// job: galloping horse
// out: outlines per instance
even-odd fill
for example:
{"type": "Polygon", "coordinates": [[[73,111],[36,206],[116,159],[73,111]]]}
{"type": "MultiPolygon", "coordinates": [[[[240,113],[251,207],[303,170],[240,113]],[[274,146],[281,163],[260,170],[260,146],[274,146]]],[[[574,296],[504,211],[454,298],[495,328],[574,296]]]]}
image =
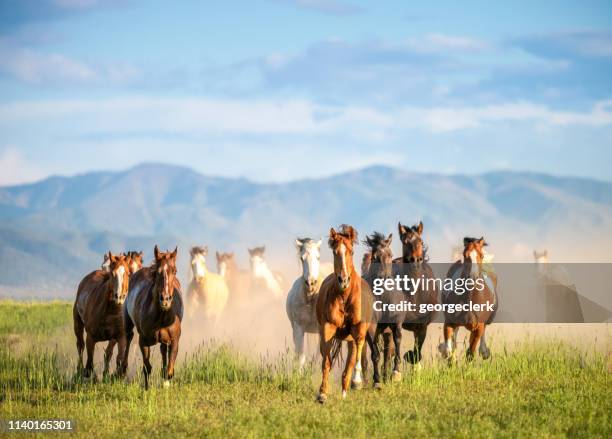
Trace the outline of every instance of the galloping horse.
{"type": "Polygon", "coordinates": [[[124,255],[116,256],[109,252],[107,256],[109,263],[108,271],[96,270],[86,276],[79,284],[73,310],[74,331],[77,339],[77,349],[79,357],[79,370],[83,369],[83,351],[86,345],[87,349],[87,361],[83,373],[83,377],[90,377],[93,372],[93,362],[95,343],[108,340],[109,343],[105,351],[104,366],[104,376],[108,373],[109,365],[115,344],[119,343],[116,366],[118,375],[122,373],[124,361],[124,350],[126,343],[123,318],[123,306],[129,287],[129,268],[124,255]],[[83,337],[83,330],[87,333],[86,344],[83,337]]]}
{"type": "Polygon", "coordinates": [[[130,292],[124,308],[124,314],[127,342],[124,366],[126,368],[129,350],[135,326],[139,334],[139,345],[143,359],[143,368],[146,390],[149,385],[149,378],[152,368],[150,361],[150,347],[161,342],[160,349],[162,360],[162,375],[164,379],[164,386],[168,385],[174,374],[174,366],[178,352],[181,332],[181,323],[183,316],[183,304],[179,282],[176,276],[176,264],[177,248],[172,252],[161,252],[156,245],[154,251],[155,260],[152,266],[141,269],[131,277],[130,292]]]}
{"type": "Polygon", "coordinates": [[[218,322],[227,304],[229,293],[228,287],[223,277],[219,274],[209,271],[206,265],[206,257],[208,253],[208,247],[192,247],[190,251],[191,259],[191,267],[192,279],[189,286],[187,295],[189,304],[187,309],[190,319],[201,305],[206,319],[218,322]]]}
{"type": "Polygon", "coordinates": [[[248,249],[250,258],[251,272],[253,280],[254,286],[262,289],[271,293],[275,299],[280,299],[284,292],[281,285],[282,281],[282,277],[278,273],[272,272],[264,259],[265,246],[248,249]]]}
{"type": "Polygon", "coordinates": [[[218,273],[225,279],[230,293],[229,302],[231,306],[237,306],[246,304],[251,286],[251,274],[246,270],[239,269],[233,252],[227,253],[222,253],[216,252],[216,256],[218,273]]]}
{"type": "Polygon", "coordinates": [[[286,305],[286,311],[292,327],[295,350],[298,357],[300,368],[304,366],[306,359],[304,351],[304,333],[318,333],[318,324],[316,314],[316,303],[320,287],[324,279],[333,271],[320,262],[320,252],[321,240],[315,241],[309,238],[295,240],[298,251],[299,259],[302,265],[302,275],[295,280],[287,296],[286,305]]]}
{"type": "MultiPolygon", "coordinates": [[[[422,237],[424,227],[422,222],[411,227],[405,226],[399,222],[398,229],[402,243],[402,257],[393,261],[400,264],[399,273],[413,279],[430,279],[435,280],[435,276],[431,267],[427,261],[426,250],[422,237]]],[[[436,314],[433,310],[425,313],[419,313],[418,317],[404,323],[401,327],[414,333],[414,349],[404,354],[404,359],[414,366],[420,367],[420,362],[422,358],[421,350],[426,338],[428,326],[433,320],[436,314]]],[[[434,281],[430,288],[425,288],[421,282],[419,289],[412,296],[418,308],[423,304],[438,304],[438,291],[434,281]]]]}
{"type": "Polygon", "coordinates": [[[139,270],[143,267],[143,252],[133,251],[128,251],[126,255],[128,263],[130,270],[130,274],[133,274],[139,270]]]}
{"type": "Polygon", "coordinates": [[[346,397],[350,381],[355,367],[355,375],[352,381],[355,388],[361,387],[363,382],[361,358],[367,333],[371,325],[372,313],[372,294],[368,285],[359,275],[353,265],[353,246],[358,240],[356,231],[350,225],[342,225],[337,233],[332,227],[328,243],[334,254],[334,273],[329,275],[324,281],[320,289],[316,307],[316,314],[319,325],[320,347],[322,358],[322,382],[319,390],[318,401],[324,403],[327,399],[329,375],[333,360],[339,353],[342,339],[348,341],[349,352],[342,377],[342,397],[346,397]]]}
{"type": "Polygon", "coordinates": [[[482,279],[483,288],[469,290],[460,294],[453,291],[443,293],[443,304],[466,304],[470,303],[480,305],[493,304],[493,312],[486,309],[479,311],[471,311],[453,314],[445,313],[444,336],[444,343],[440,345],[438,349],[445,358],[453,362],[456,345],[456,336],[458,327],[463,326],[470,331],[469,347],[466,353],[466,359],[472,360],[479,342],[479,352],[483,359],[490,359],[490,349],[486,346],[485,335],[486,325],[492,323],[496,314],[498,302],[497,297],[497,278],[495,274],[484,267],[490,263],[490,257],[485,253],[484,248],[487,244],[484,239],[465,237],[464,241],[463,262],[459,261],[452,265],[448,271],[447,278],[454,279],[471,279],[475,281],[482,279]]]}

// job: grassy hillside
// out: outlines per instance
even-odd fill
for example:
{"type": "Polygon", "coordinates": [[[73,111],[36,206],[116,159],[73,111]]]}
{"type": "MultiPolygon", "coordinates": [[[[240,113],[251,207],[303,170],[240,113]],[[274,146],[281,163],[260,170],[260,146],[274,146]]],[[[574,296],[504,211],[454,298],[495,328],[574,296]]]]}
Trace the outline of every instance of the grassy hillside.
{"type": "MultiPolygon", "coordinates": [[[[496,352],[491,362],[476,361],[450,368],[440,361],[416,374],[406,370],[402,383],[386,385],[381,392],[370,389],[350,392],[347,400],[341,401],[338,378],[333,379],[332,394],[328,404],[322,406],[314,402],[319,377],[318,365],[302,374],[294,372],[289,360],[245,357],[226,345],[207,345],[178,362],[176,378],[168,390],[160,386],[158,361],[154,366],[155,382],[150,392],[143,392],[139,374],[135,373],[125,381],[81,382],[74,377],[76,355],[70,317],[71,305],[67,303],[21,303],[6,301],[0,303],[0,340],[4,346],[0,351],[0,419],[29,418],[59,418],[76,420],[78,437],[166,437],[180,435],[199,437],[433,437],[534,437],[611,437],[612,388],[604,357],[597,354],[584,356],[562,344],[549,345],[529,343],[521,350],[512,353],[496,352]]],[[[137,353],[131,370],[141,364],[137,353]]]]}

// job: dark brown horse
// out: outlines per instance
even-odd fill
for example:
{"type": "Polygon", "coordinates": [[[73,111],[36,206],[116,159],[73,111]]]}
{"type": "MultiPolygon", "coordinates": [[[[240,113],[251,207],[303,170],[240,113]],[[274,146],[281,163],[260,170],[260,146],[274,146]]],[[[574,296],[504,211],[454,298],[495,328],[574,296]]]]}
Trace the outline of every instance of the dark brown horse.
{"type": "Polygon", "coordinates": [[[470,333],[469,344],[466,356],[467,360],[472,360],[479,344],[479,352],[483,359],[489,359],[491,350],[486,346],[485,335],[486,325],[493,322],[498,307],[497,292],[497,276],[487,268],[488,263],[484,249],[487,244],[484,239],[465,237],[464,241],[463,260],[455,262],[448,271],[447,278],[455,280],[462,280],[467,285],[466,280],[471,278],[478,287],[470,290],[458,292],[456,286],[454,291],[445,292],[442,296],[444,304],[478,304],[484,309],[457,313],[445,313],[444,343],[440,345],[439,349],[443,356],[451,362],[455,361],[456,337],[458,328],[464,326],[470,333]],[[492,309],[488,309],[487,304],[491,305],[492,309]]]}
{"type": "Polygon", "coordinates": [[[116,366],[118,375],[123,372],[124,352],[126,341],[123,318],[123,306],[129,287],[129,269],[125,255],[115,256],[109,252],[107,256],[108,263],[108,271],[97,270],[87,275],[79,284],[73,310],[74,331],[77,339],[77,349],[79,357],[79,369],[83,371],[83,376],[87,378],[92,376],[95,344],[102,341],[110,341],[105,351],[104,368],[104,376],[108,373],[109,365],[115,344],[119,343],[116,366]],[[83,368],[83,349],[87,347],[87,361],[84,371],[83,368]],[[84,341],[84,331],[87,335],[84,341]]]}
{"type": "MultiPolygon", "coordinates": [[[[397,226],[402,244],[402,257],[393,261],[400,265],[399,274],[414,279],[436,279],[431,266],[427,263],[426,249],[422,238],[424,227],[422,222],[411,227],[402,225],[400,221],[397,226]]],[[[417,319],[404,322],[403,328],[414,333],[414,347],[403,356],[405,360],[416,367],[420,367],[420,362],[422,358],[421,350],[426,338],[428,326],[435,317],[436,313],[432,312],[420,313],[417,319]]],[[[439,302],[437,289],[434,281],[429,289],[421,286],[412,297],[419,308],[422,304],[435,304],[439,302]]]]}
{"type": "Polygon", "coordinates": [[[329,275],[323,282],[320,289],[316,307],[316,313],[319,326],[320,342],[320,347],[322,358],[322,380],[318,397],[319,402],[323,403],[327,400],[329,375],[333,360],[340,351],[342,339],[348,341],[349,352],[342,377],[342,396],[346,397],[348,389],[356,363],[355,375],[352,381],[355,388],[361,387],[363,382],[361,361],[355,361],[361,359],[367,332],[371,325],[372,311],[372,296],[368,284],[362,279],[354,268],[353,259],[353,247],[357,240],[357,233],[351,226],[342,225],[337,233],[332,227],[328,243],[334,254],[334,273],[329,275]]]}
{"type": "Polygon", "coordinates": [[[183,316],[183,302],[181,294],[179,281],[176,277],[176,266],[177,248],[172,252],[161,252],[156,245],[154,251],[155,260],[152,266],[141,269],[132,276],[129,295],[125,308],[125,320],[127,343],[125,360],[126,368],[130,344],[135,326],[139,335],[139,345],[143,359],[143,370],[145,381],[145,390],[149,385],[149,377],[152,367],[150,361],[150,347],[159,343],[162,360],[162,376],[164,380],[164,386],[168,385],[174,374],[174,367],[179,347],[179,341],[181,333],[181,323],[183,316]]]}

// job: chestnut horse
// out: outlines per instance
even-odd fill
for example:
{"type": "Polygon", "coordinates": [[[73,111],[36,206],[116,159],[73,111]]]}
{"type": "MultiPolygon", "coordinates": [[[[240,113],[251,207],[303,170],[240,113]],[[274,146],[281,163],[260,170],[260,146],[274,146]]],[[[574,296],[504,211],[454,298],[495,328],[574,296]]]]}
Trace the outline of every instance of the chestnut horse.
{"type": "MultiPolygon", "coordinates": [[[[400,221],[397,226],[402,244],[402,257],[393,261],[400,264],[400,274],[413,279],[436,279],[431,266],[427,263],[426,248],[422,238],[424,227],[422,222],[411,227],[402,225],[400,221]]],[[[405,329],[414,333],[414,347],[404,355],[404,359],[418,369],[422,358],[421,350],[426,339],[428,326],[437,314],[433,311],[419,314],[418,318],[407,321],[401,326],[405,329]]],[[[439,303],[438,292],[434,282],[432,288],[424,288],[423,284],[412,296],[418,307],[422,304],[435,304],[439,303]]]]}
{"type": "Polygon", "coordinates": [[[131,275],[138,271],[143,267],[143,252],[133,251],[128,251],[126,255],[131,275]]]}
{"type": "Polygon", "coordinates": [[[162,376],[164,380],[164,386],[168,386],[174,374],[174,366],[178,352],[181,333],[181,323],[183,316],[183,303],[179,282],[176,276],[176,266],[177,248],[172,252],[161,252],[156,245],[154,251],[155,260],[151,266],[141,269],[132,276],[129,295],[124,310],[127,341],[125,366],[126,368],[129,350],[135,326],[139,335],[139,345],[143,359],[143,370],[146,390],[149,386],[149,377],[152,367],[150,361],[150,347],[159,343],[162,360],[162,376]]]}
{"type": "Polygon", "coordinates": [[[316,307],[316,314],[319,325],[320,347],[322,358],[322,380],[318,396],[318,402],[323,403],[327,400],[329,375],[333,360],[339,354],[342,340],[348,340],[348,355],[342,378],[342,397],[346,397],[349,385],[355,367],[355,375],[352,381],[355,388],[361,387],[363,382],[361,357],[368,330],[371,325],[372,313],[372,296],[369,286],[359,275],[355,269],[353,262],[353,247],[357,242],[357,233],[352,226],[342,224],[338,232],[331,227],[328,243],[334,254],[334,273],[329,275],[323,282],[319,291],[316,307]]]}
{"type": "Polygon", "coordinates": [[[249,271],[240,269],[236,262],[235,256],[233,252],[222,253],[216,252],[217,268],[218,273],[225,279],[229,289],[229,305],[233,307],[246,305],[251,287],[251,275],[249,271]]]}
{"type": "Polygon", "coordinates": [[[83,377],[89,378],[93,373],[93,362],[95,343],[103,341],[110,341],[105,351],[104,366],[104,376],[108,373],[109,365],[115,344],[119,342],[119,347],[116,361],[117,373],[121,374],[123,370],[124,358],[124,350],[126,343],[123,318],[123,306],[129,287],[129,270],[126,257],[122,255],[116,256],[109,252],[107,256],[108,263],[108,271],[97,270],[89,274],[79,283],[75,302],[73,308],[73,320],[79,358],[79,369],[83,371],[83,377]],[[83,368],[83,351],[86,345],[87,351],[87,361],[84,371],[83,368]],[[87,336],[84,341],[84,330],[87,336]]]}
{"type": "Polygon", "coordinates": [[[490,359],[490,351],[486,344],[485,337],[486,326],[493,321],[498,307],[497,290],[497,276],[490,270],[486,270],[491,257],[485,253],[484,248],[487,244],[484,239],[465,237],[464,241],[463,262],[459,261],[452,265],[447,274],[447,278],[456,279],[482,279],[483,288],[463,292],[459,294],[452,291],[443,293],[443,302],[453,304],[463,304],[471,302],[475,304],[492,304],[493,311],[488,310],[463,312],[459,314],[445,314],[444,335],[444,343],[439,346],[440,353],[452,363],[455,359],[454,355],[456,347],[456,336],[458,328],[462,326],[470,331],[469,345],[466,354],[467,361],[473,360],[477,346],[479,345],[479,352],[483,359],[490,359]]]}

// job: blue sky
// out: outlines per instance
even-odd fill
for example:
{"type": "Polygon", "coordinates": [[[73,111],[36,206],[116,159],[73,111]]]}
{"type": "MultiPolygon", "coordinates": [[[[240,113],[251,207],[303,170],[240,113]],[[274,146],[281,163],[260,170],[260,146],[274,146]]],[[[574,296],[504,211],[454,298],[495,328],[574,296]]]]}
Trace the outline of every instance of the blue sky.
{"type": "Polygon", "coordinates": [[[340,0],[186,1],[0,0],[0,185],[27,182],[53,174],[73,174],[95,169],[123,169],[145,160],[188,165],[204,173],[246,177],[260,181],[278,181],[327,175],[372,164],[388,164],[416,171],[451,173],[476,173],[499,169],[526,170],[612,180],[612,3],[604,1],[475,2],[438,2],[434,5],[400,1],[373,2],[340,0]]]}

